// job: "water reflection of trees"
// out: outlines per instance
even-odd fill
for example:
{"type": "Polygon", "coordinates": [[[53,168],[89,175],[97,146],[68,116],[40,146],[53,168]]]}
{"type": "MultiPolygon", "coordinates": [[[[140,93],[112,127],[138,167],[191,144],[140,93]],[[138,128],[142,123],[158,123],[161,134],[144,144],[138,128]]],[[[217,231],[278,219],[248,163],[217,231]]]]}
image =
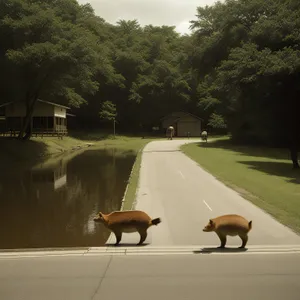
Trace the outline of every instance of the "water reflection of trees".
{"type": "Polygon", "coordinates": [[[41,168],[41,172],[34,170],[16,173],[6,176],[0,175],[1,184],[0,199],[0,233],[2,237],[0,244],[0,248],[83,246],[89,246],[104,245],[110,233],[101,225],[95,225],[92,219],[97,211],[108,212],[119,209],[131,168],[135,158],[133,153],[125,153],[111,149],[109,150],[89,150],[73,158],[69,161],[60,161],[49,166],[41,168]],[[59,188],[55,187],[51,172],[58,174],[57,178],[64,178],[63,167],[66,171],[66,184],[60,183],[59,188]],[[31,180],[34,172],[36,180],[31,180]],[[43,176],[49,180],[42,181],[43,176]]]}

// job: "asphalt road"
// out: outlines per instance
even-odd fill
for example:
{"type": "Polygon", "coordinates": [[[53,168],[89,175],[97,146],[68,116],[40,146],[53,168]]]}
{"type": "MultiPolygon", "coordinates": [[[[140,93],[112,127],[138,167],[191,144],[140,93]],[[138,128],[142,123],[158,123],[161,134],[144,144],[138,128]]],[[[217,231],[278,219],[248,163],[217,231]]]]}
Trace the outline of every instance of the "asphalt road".
{"type": "MultiPolygon", "coordinates": [[[[223,300],[283,300],[299,300],[300,290],[300,237],[259,209],[222,184],[177,149],[185,141],[172,140],[148,143],[143,154],[141,174],[137,197],[137,208],[147,211],[153,218],[162,217],[162,223],[150,229],[147,241],[150,245],[143,247],[105,247],[63,251],[21,252],[0,253],[0,299],[11,300],[116,300],[120,299],[143,300],[163,299],[182,300],[196,299],[223,300]],[[249,236],[248,250],[243,252],[238,249],[219,250],[206,248],[206,246],[219,246],[219,240],[215,234],[201,232],[209,218],[226,213],[238,213],[253,221],[253,229],[249,236]]],[[[139,238],[137,234],[124,234],[122,243],[136,243],[139,238]]],[[[240,244],[239,238],[230,238],[227,246],[235,246],[240,244]]],[[[113,235],[109,242],[114,242],[113,235]]]]}
{"type": "MultiPolygon", "coordinates": [[[[213,233],[206,233],[201,230],[210,218],[229,213],[237,213],[253,221],[253,228],[249,235],[248,245],[291,245],[300,244],[300,237],[274,219],[263,211],[217,180],[210,174],[205,171],[195,162],[178,150],[182,144],[192,141],[184,140],[151,141],[143,150],[139,184],[138,188],[136,209],[145,210],[152,218],[161,217],[162,223],[149,229],[146,243],[153,245],[219,245],[219,238],[213,233]]],[[[129,234],[124,234],[121,243],[137,243],[140,237],[136,232],[129,234]]],[[[239,237],[229,237],[227,240],[228,246],[237,246],[241,244],[239,237]]],[[[109,239],[108,244],[115,242],[115,238],[112,234],[109,239]]]]}
{"type": "Polygon", "coordinates": [[[144,300],[162,299],[183,300],[195,299],[224,300],[280,300],[284,299],[293,300],[299,300],[300,290],[300,254],[218,254],[212,255],[196,254],[194,255],[129,256],[76,256],[25,258],[0,259],[0,299],[11,300],[101,300],[115,300],[119,299],[144,300]]]}

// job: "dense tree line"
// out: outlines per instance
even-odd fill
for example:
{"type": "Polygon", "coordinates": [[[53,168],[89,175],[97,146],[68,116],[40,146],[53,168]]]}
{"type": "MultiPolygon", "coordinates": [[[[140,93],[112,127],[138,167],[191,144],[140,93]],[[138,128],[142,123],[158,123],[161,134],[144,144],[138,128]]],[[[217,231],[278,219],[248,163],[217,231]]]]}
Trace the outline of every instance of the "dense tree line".
{"type": "Polygon", "coordinates": [[[198,20],[193,22],[192,26],[196,31],[193,37],[194,45],[198,47],[193,58],[192,65],[196,67],[201,78],[198,87],[198,97],[200,105],[214,117],[215,121],[226,124],[234,139],[238,141],[290,147],[294,167],[299,168],[297,157],[300,139],[300,119],[298,115],[300,111],[300,72],[300,37],[299,33],[300,25],[300,2],[296,0],[242,0],[236,1],[230,0],[223,4],[219,3],[211,7],[198,8],[198,20]]]}
{"type": "Polygon", "coordinates": [[[184,110],[201,116],[208,127],[228,130],[237,141],[289,147],[291,151],[294,167],[298,167],[297,154],[300,138],[299,98],[300,40],[300,2],[296,0],[230,0],[210,6],[195,8],[195,20],[191,21],[193,31],[191,35],[179,36],[174,27],[140,26],[136,20],[121,20],[114,26],[95,14],[90,4],[80,5],[74,0],[1,0],[0,5],[0,62],[1,94],[0,101],[4,102],[16,99],[25,101],[27,109],[27,120],[21,133],[20,138],[30,137],[29,121],[34,106],[38,98],[72,106],[81,126],[93,127],[100,126],[101,117],[117,118],[119,128],[133,131],[148,130],[159,124],[159,118],[173,111],[184,110]]]}

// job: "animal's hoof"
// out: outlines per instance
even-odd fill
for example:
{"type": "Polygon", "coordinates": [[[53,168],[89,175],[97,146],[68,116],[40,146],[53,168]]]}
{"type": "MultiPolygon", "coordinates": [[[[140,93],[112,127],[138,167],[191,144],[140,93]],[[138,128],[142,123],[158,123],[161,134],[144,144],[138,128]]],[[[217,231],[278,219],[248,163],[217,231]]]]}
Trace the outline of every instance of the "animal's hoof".
{"type": "Polygon", "coordinates": [[[224,246],[220,246],[216,248],[220,249],[224,249],[226,247],[224,246]]]}

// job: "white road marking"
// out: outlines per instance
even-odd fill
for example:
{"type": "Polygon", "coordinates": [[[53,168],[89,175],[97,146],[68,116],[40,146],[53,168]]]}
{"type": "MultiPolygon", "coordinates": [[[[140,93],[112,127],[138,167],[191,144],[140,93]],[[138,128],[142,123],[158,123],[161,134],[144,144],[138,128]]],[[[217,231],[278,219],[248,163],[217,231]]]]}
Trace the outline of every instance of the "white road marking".
{"type": "Polygon", "coordinates": [[[179,175],[180,174],[183,179],[185,179],[185,178],[181,171],[178,170],[179,175]]]}
{"type": "Polygon", "coordinates": [[[210,211],[212,211],[212,209],[207,203],[204,199],[203,202],[206,206],[207,206],[210,211]]]}
{"type": "Polygon", "coordinates": [[[71,253],[67,251],[62,251],[59,253],[54,253],[57,251],[38,252],[34,252],[26,254],[25,252],[13,253],[14,252],[0,253],[0,261],[7,260],[28,258],[28,259],[32,258],[71,257],[76,257],[74,256],[83,257],[98,256],[131,255],[185,255],[199,253],[205,253],[210,250],[204,250],[208,248],[213,248],[211,255],[248,255],[285,254],[300,254],[300,245],[272,245],[268,246],[264,245],[260,245],[248,246],[246,251],[241,251],[235,246],[227,250],[229,251],[216,249],[216,245],[201,245],[197,246],[193,245],[185,245],[187,246],[161,247],[150,246],[142,247],[124,247],[117,249],[114,247],[92,247],[87,250],[79,251],[76,253],[71,253]]]}

